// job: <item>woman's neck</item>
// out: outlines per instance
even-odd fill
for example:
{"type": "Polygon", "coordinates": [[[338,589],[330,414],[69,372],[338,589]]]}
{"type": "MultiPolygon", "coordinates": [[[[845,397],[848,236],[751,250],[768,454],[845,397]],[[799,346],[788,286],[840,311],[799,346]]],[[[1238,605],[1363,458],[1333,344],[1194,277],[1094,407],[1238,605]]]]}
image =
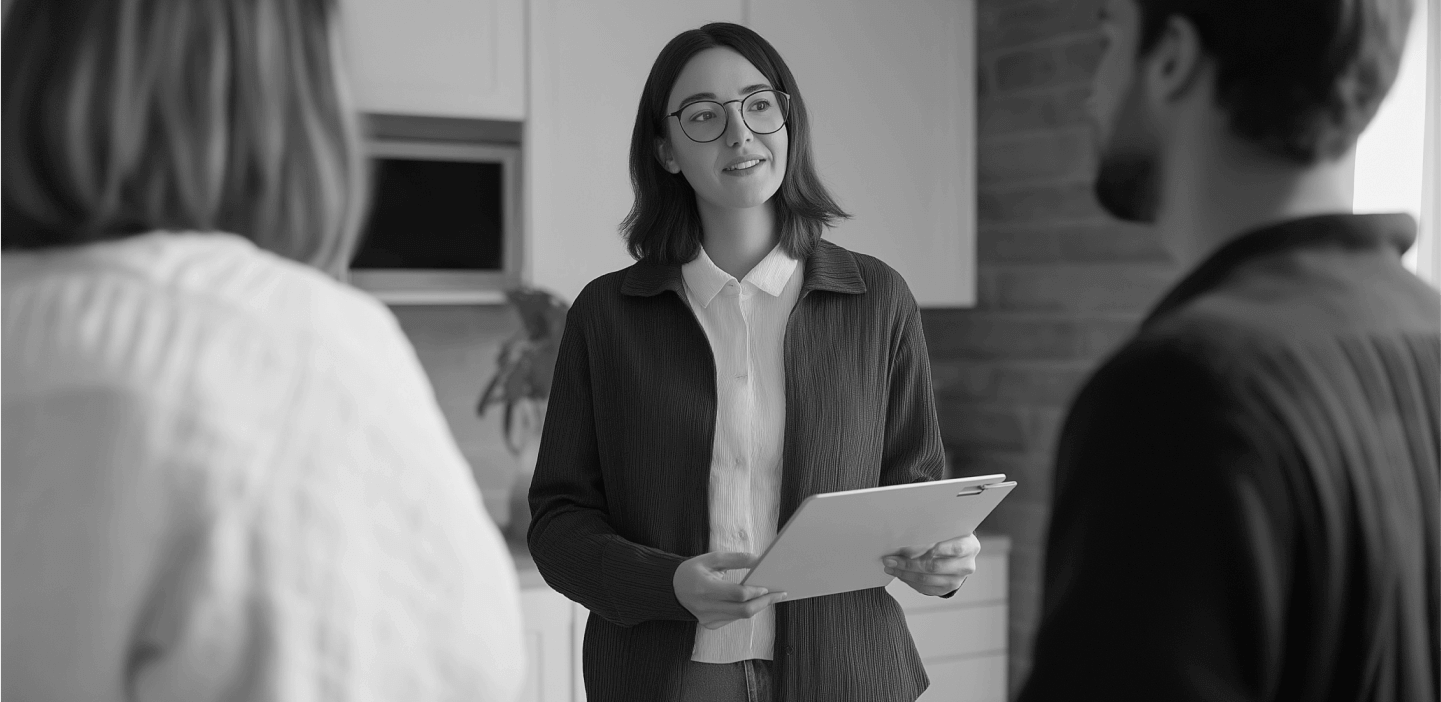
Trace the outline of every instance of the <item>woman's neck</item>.
{"type": "Polygon", "coordinates": [[[773,206],[768,202],[761,206],[743,209],[718,208],[699,201],[698,206],[703,232],[703,245],[707,254],[717,266],[738,280],[742,279],[776,246],[778,239],[773,206]]]}

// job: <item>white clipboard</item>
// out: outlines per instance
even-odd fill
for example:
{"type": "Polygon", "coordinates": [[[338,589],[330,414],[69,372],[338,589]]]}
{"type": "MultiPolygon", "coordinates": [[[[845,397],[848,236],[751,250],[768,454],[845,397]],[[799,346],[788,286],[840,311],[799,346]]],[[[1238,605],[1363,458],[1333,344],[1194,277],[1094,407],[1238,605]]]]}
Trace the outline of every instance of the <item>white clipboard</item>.
{"type": "Polygon", "coordinates": [[[893,577],[883,571],[882,558],[905,547],[929,544],[972,533],[1017,483],[1005,481],[1004,473],[974,477],[817,494],[806,498],[742,583],[788,593],[787,601],[889,585],[893,577]]]}

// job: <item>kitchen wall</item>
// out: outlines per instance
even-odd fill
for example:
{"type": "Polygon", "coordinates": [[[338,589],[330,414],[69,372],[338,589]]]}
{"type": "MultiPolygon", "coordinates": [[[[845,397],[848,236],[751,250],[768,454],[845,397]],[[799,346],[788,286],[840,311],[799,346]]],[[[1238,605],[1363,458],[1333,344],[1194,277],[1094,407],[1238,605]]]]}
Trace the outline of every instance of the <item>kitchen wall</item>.
{"type": "Polygon", "coordinates": [[[1122,341],[1177,274],[1153,231],[1110,221],[1091,197],[1092,145],[1082,108],[1101,51],[1095,17],[1099,0],[980,0],[978,10],[978,304],[974,309],[925,310],[923,318],[930,349],[943,431],[956,476],[1001,472],[1019,481],[1019,486],[982,528],[1012,536],[1010,656],[1012,690],[1029,667],[1032,638],[1037,619],[1053,450],[1068,400],[1104,354],[1122,341]]]}
{"type": "Polygon", "coordinates": [[[501,525],[509,519],[508,494],[518,469],[517,459],[507,451],[501,432],[500,409],[492,408],[485,417],[478,417],[475,410],[482,391],[494,372],[500,345],[521,327],[520,319],[509,305],[393,305],[392,309],[413,345],[429,377],[439,403],[461,450],[469,463],[490,514],[501,525]]]}

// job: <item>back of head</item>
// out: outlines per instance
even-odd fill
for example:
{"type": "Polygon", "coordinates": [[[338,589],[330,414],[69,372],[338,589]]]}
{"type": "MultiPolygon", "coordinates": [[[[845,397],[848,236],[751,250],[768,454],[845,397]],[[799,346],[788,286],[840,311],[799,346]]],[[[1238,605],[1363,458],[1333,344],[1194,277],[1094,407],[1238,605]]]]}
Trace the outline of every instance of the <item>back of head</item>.
{"type": "Polygon", "coordinates": [[[1191,21],[1217,67],[1215,95],[1218,105],[1227,111],[1233,132],[1284,158],[1306,164],[1347,154],[1373,117],[1398,73],[1414,0],[1137,0],[1140,10],[1140,51],[1144,56],[1160,40],[1168,20],[1179,15],[1191,21]]]}
{"type": "Polygon", "coordinates": [[[5,17],[3,43],[3,247],[7,250],[48,248],[115,239],[155,230],[232,232],[286,257],[336,272],[348,262],[364,205],[365,173],[340,55],[336,0],[16,0],[5,17]]]}

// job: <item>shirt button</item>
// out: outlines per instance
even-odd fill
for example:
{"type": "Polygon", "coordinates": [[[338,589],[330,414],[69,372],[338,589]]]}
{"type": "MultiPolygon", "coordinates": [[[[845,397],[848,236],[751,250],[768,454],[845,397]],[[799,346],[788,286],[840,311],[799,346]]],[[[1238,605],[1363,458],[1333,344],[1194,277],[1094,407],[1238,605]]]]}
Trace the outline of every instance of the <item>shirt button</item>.
{"type": "Polygon", "coordinates": [[[749,535],[746,529],[741,529],[738,533],[739,539],[744,542],[749,539],[749,535]]]}

